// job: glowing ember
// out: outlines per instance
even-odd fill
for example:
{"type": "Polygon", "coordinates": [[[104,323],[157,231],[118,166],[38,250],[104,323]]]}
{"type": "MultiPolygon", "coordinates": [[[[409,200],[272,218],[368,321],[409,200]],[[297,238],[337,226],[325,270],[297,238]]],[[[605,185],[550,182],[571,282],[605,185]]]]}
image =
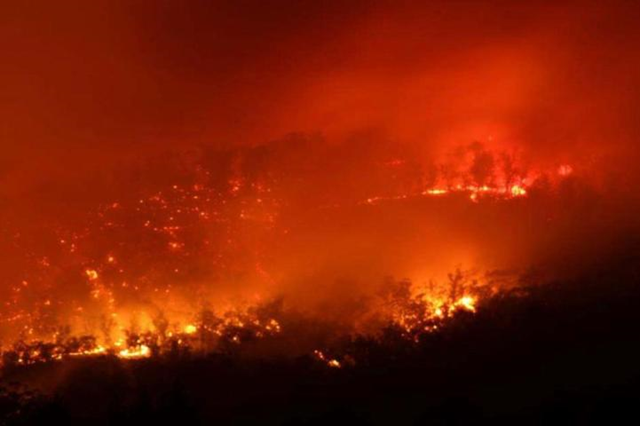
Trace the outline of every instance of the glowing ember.
{"type": "Polygon", "coordinates": [[[565,164],[558,167],[558,174],[561,176],[568,176],[573,173],[573,167],[567,164],[565,164]]]}

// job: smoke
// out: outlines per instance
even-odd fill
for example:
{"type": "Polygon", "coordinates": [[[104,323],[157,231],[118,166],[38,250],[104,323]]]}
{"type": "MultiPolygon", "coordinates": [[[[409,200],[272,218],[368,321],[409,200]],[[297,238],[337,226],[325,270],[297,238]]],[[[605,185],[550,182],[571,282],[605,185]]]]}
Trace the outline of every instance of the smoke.
{"type": "MultiPolygon", "coordinates": [[[[128,267],[125,279],[104,266],[109,283],[146,282],[141,304],[158,304],[154,288],[181,287],[184,295],[197,294],[198,303],[216,293],[251,293],[266,290],[284,294],[292,304],[319,310],[348,305],[365,296],[389,274],[422,283],[442,278],[455,267],[523,271],[536,266],[556,275],[584,269],[623,239],[634,236],[638,225],[630,213],[637,204],[637,111],[639,63],[638,7],[628,2],[427,2],[319,2],[257,1],[123,2],[4,2],[0,7],[0,46],[3,52],[0,139],[0,215],[3,219],[1,290],[9,299],[29,276],[43,277],[33,300],[96,291],[81,273],[112,253],[128,267]],[[569,164],[574,174],[559,184],[540,179],[525,201],[472,203],[466,197],[398,199],[434,186],[449,173],[485,186],[504,171],[505,158],[519,159],[512,165],[524,172],[545,175],[569,164]],[[185,196],[209,197],[202,209],[212,218],[205,224],[166,211],[183,207],[185,196]],[[137,230],[147,222],[166,228],[174,215],[185,233],[150,237],[137,230]],[[78,238],[78,252],[62,255],[59,241],[78,238]],[[160,192],[169,206],[163,210],[150,200],[160,192]],[[166,249],[182,243],[185,251],[171,258],[166,249]],[[105,223],[115,223],[120,231],[104,230],[105,223]],[[116,214],[103,208],[117,204],[116,214]],[[389,201],[371,205],[370,198],[389,201]]],[[[119,299],[133,299],[127,286],[119,299]]]]}
{"type": "Polygon", "coordinates": [[[509,2],[367,2],[215,2],[193,1],[178,5],[167,2],[158,4],[97,2],[90,5],[70,0],[53,5],[37,2],[4,2],[1,29],[6,58],[3,73],[3,136],[11,162],[54,155],[55,162],[100,164],[128,152],[153,150],[199,143],[221,146],[262,143],[292,132],[320,132],[331,137],[346,137],[363,129],[380,129],[395,139],[423,145],[426,155],[441,144],[462,143],[491,136],[502,143],[515,144],[545,154],[572,155],[577,151],[601,151],[603,136],[614,146],[626,143],[635,129],[632,108],[636,95],[638,59],[633,54],[639,38],[634,24],[638,8],[625,2],[603,5],[598,2],[529,2],[526,6],[509,2]]]}

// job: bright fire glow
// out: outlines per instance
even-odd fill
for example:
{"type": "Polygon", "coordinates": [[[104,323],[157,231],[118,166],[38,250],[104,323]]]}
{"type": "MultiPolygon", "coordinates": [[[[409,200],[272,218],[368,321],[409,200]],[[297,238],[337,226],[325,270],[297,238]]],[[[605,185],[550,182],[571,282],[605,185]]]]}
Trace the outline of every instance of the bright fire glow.
{"type": "Polygon", "coordinates": [[[144,345],[140,345],[142,346],[132,348],[128,348],[121,350],[117,355],[122,358],[129,359],[145,358],[151,356],[151,352],[150,348],[144,345]]]}
{"type": "MultiPolygon", "coordinates": [[[[59,228],[54,231],[57,250],[37,256],[29,254],[35,263],[17,282],[0,311],[0,325],[14,332],[15,344],[0,348],[2,352],[16,354],[18,365],[69,357],[114,355],[123,359],[149,358],[156,350],[163,354],[173,345],[188,347],[204,352],[284,334],[282,317],[261,312],[261,300],[268,300],[271,294],[258,294],[253,300],[229,303],[224,309],[211,310],[194,306],[195,298],[207,299],[207,282],[198,275],[204,267],[228,280],[251,275],[250,279],[274,286],[281,275],[265,266],[264,259],[269,258],[271,242],[289,235],[291,224],[280,217],[286,201],[276,179],[251,179],[238,174],[217,187],[203,183],[175,184],[134,199],[105,203],[91,218],[91,224],[80,230],[59,228]],[[84,294],[54,293],[61,288],[55,279],[75,281],[84,294]],[[249,234],[253,245],[241,245],[238,235],[249,234]],[[205,283],[181,289],[181,284],[201,281],[205,283]]],[[[408,186],[391,186],[378,193],[365,188],[350,198],[343,197],[339,203],[316,205],[314,209],[374,209],[386,202],[402,203],[429,198],[445,203],[449,200],[502,203],[517,199],[526,199],[542,176],[552,181],[572,174],[573,167],[565,163],[551,173],[527,170],[515,164],[484,170],[467,157],[461,164],[439,168],[443,173],[416,179],[408,186]]],[[[461,312],[475,313],[482,300],[479,292],[442,284],[421,292],[405,292],[403,298],[386,300],[379,312],[413,341],[420,333],[436,331],[446,321],[461,312]]],[[[382,171],[391,168],[393,177],[411,165],[410,161],[395,159],[382,163],[382,171]]],[[[342,368],[345,362],[316,351],[315,356],[329,367],[342,368]]]]}

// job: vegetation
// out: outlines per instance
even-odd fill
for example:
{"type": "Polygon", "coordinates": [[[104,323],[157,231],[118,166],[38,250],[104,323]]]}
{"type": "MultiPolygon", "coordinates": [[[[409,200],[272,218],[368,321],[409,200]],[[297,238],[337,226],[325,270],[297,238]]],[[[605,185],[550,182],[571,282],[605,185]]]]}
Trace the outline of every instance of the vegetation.
{"type": "MultiPolygon", "coordinates": [[[[377,335],[353,335],[334,340],[326,353],[341,360],[341,368],[331,368],[311,354],[302,356],[245,357],[231,351],[216,351],[206,355],[185,351],[127,362],[112,356],[84,358],[5,369],[0,397],[0,415],[4,424],[39,424],[45,421],[63,424],[271,424],[332,424],[340,421],[355,424],[466,424],[490,422],[494,424],[610,424],[633,415],[640,398],[640,363],[640,341],[636,328],[640,321],[640,265],[634,250],[626,248],[623,254],[578,278],[528,288],[501,292],[488,299],[475,313],[462,310],[435,332],[421,333],[418,339],[408,339],[404,328],[390,325],[377,335]]],[[[389,300],[411,300],[403,295],[403,285],[399,285],[389,300]]]]}

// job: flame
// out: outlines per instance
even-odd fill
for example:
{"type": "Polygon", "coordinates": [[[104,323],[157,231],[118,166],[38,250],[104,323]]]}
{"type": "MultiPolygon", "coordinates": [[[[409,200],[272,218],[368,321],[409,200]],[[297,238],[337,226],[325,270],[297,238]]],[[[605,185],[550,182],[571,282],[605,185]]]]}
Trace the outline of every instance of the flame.
{"type": "MultiPolygon", "coordinates": [[[[24,279],[18,280],[0,313],[0,322],[15,330],[22,345],[0,349],[3,353],[16,351],[21,364],[71,357],[113,354],[123,359],[136,359],[151,356],[151,348],[162,354],[170,344],[212,351],[221,344],[241,345],[253,339],[264,339],[284,332],[281,318],[256,315],[259,302],[236,302],[203,318],[193,307],[193,300],[208,298],[206,284],[189,286],[193,276],[205,265],[223,278],[240,276],[244,271],[253,271],[255,280],[271,284],[277,283],[278,275],[265,266],[264,260],[269,254],[269,242],[290,232],[289,224],[281,221],[281,209],[286,203],[275,179],[249,179],[243,175],[229,178],[221,187],[204,184],[175,184],[128,201],[121,200],[104,203],[91,217],[91,225],[82,230],[56,229],[54,241],[59,245],[59,252],[35,256],[33,271],[25,271],[24,279]],[[80,277],[88,297],[61,297],[48,291],[58,287],[49,276],[56,268],[65,272],[62,277],[80,277]],[[239,244],[235,235],[250,232],[252,241],[265,241],[264,247],[239,244]],[[72,330],[64,342],[57,330],[56,314],[72,330]],[[79,330],[88,330],[95,339],[78,346],[79,330]],[[130,300],[142,300],[156,308],[152,309],[134,304],[130,300]],[[138,246],[149,245],[146,251],[139,253],[138,246]],[[157,309],[167,316],[158,318],[157,309]]],[[[371,208],[385,202],[402,202],[413,199],[458,197],[476,203],[488,200],[507,202],[528,197],[541,177],[563,178],[573,173],[573,167],[566,163],[548,172],[516,166],[497,168],[489,174],[471,173],[469,164],[459,165],[409,188],[402,187],[360,198],[366,191],[330,206],[336,208],[365,205],[371,208]]],[[[426,291],[405,305],[389,308],[383,313],[412,340],[421,333],[434,331],[459,312],[475,312],[482,299],[472,291],[444,294],[440,291],[426,291]]],[[[393,159],[383,164],[397,173],[412,163],[406,160],[393,159]]],[[[332,368],[342,367],[344,363],[319,352],[315,355],[332,368]]],[[[268,298],[270,294],[258,294],[259,298],[268,298]]]]}
{"type": "Polygon", "coordinates": [[[525,196],[527,193],[526,189],[518,185],[515,185],[511,187],[510,192],[512,196],[516,197],[525,196]]]}
{"type": "Polygon", "coordinates": [[[314,350],[314,354],[318,360],[319,360],[325,363],[328,367],[333,368],[341,368],[342,364],[336,359],[331,358],[327,358],[323,352],[319,350],[314,350]]]}
{"type": "Polygon", "coordinates": [[[72,352],[68,355],[74,357],[83,356],[90,356],[106,354],[107,350],[104,346],[99,345],[94,348],[76,352],[72,352]]]}
{"type": "Polygon", "coordinates": [[[476,300],[474,297],[470,296],[463,296],[456,302],[455,306],[462,308],[469,311],[474,312],[476,311],[476,300]]]}
{"type": "Polygon", "coordinates": [[[133,359],[146,358],[151,356],[151,351],[149,347],[144,345],[140,345],[140,346],[132,348],[128,348],[121,350],[118,354],[119,357],[126,359],[133,359]]]}

